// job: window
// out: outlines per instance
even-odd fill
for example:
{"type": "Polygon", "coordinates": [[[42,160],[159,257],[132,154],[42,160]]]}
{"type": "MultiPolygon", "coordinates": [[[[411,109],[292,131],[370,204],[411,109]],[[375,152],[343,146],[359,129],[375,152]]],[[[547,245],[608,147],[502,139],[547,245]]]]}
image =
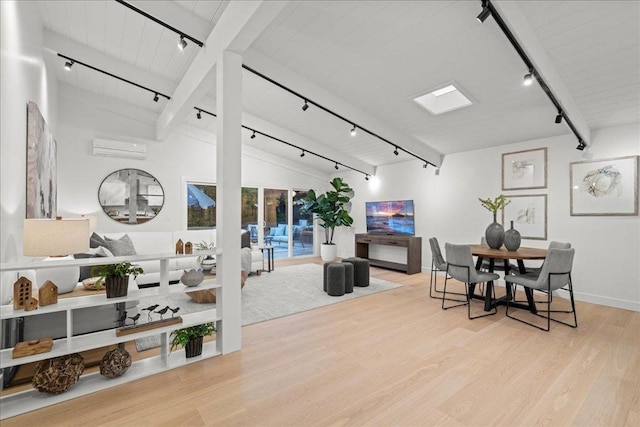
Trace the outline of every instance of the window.
{"type": "Polygon", "coordinates": [[[216,228],[216,185],[188,182],[187,185],[187,230],[208,229],[216,228]]]}

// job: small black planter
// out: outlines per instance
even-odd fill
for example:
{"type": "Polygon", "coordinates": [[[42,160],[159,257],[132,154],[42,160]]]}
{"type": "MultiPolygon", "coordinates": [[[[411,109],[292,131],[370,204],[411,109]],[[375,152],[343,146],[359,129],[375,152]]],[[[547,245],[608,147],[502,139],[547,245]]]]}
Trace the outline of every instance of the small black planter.
{"type": "Polygon", "coordinates": [[[125,276],[123,277],[106,277],[105,282],[106,294],[107,298],[113,298],[127,296],[128,288],[129,276],[125,276]]]}
{"type": "Polygon", "coordinates": [[[189,358],[199,356],[202,354],[203,344],[203,337],[199,337],[190,340],[185,347],[186,358],[189,358]]]}

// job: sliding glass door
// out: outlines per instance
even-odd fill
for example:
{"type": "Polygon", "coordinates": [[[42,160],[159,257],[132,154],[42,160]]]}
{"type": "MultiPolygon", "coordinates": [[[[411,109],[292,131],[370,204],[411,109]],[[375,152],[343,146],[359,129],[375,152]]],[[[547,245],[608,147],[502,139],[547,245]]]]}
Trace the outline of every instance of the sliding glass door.
{"type": "Polygon", "coordinates": [[[302,200],[307,194],[307,190],[294,190],[292,200],[292,214],[293,218],[292,225],[292,246],[293,256],[313,255],[314,253],[313,214],[305,210],[302,200]]]}
{"type": "Polygon", "coordinates": [[[274,189],[264,188],[264,222],[265,226],[264,233],[264,242],[265,244],[274,246],[274,258],[285,258],[289,257],[289,240],[290,236],[289,223],[289,215],[288,190],[284,189],[274,189]]]}

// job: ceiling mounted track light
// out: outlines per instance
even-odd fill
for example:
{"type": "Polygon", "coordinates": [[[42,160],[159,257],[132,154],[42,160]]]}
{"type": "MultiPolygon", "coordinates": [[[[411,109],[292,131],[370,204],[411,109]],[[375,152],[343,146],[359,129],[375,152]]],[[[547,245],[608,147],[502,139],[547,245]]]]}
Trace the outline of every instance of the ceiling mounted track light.
{"type": "Polygon", "coordinates": [[[202,117],[201,112],[202,111],[198,110],[196,115],[198,120],[200,120],[202,117]]]}
{"type": "Polygon", "coordinates": [[[562,110],[559,110],[557,115],[555,119],[555,123],[558,124],[560,124],[562,121],[563,115],[562,110]]]}
{"type": "MultiPolygon", "coordinates": [[[[335,164],[336,166],[339,164],[355,172],[361,173],[366,176],[369,176],[369,174],[353,167],[340,163],[334,160],[320,154],[313,152],[281,139],[241,124],[241,127],[248,130],[252,132],[252,139],[257,133],[267,138],[284,144],[290,147],[300,150],[304,153],[307,153],[335,164]]],[[[217,118],[217,114],[208,111],[198,107],[192,107],[198,111],[204,113],[217,118]]],[[[302,153],[300,157],[303,157],[302,153]]]]}
{"type": "Polygon", "coordinates": [[[59,53],[56,55],[68,61],[65,64],[65,69],[67,68],[67,64],[71,62],[71,65],[78,64],[85,67],[119,80],[147,91],[154,94],[154,101],[157,102],[160,95],[170,101],[171,97],[165,94],[152,89],[129,80],[98,68],[88,64],[59,53]]]}
{"type": "Polygon", "coordinates": [[[490,13],[494,20],[529,70],[529,74],[525,75],[524,85],[533,83],[534,77],[541,88],[546,94],[555,107],[560,112],[556,118],[556,123],[559,123],[564,120],[580,143],[576,149],[582,150],[588,145],[566,113],[562,108],[557,98],[540,73],[536,70],[532,60],[527,55],[525,51],[498,12],[493,5],[490,0],[482,0],[482,7],[489,9],[490,13]],[[558,120],[558,116],[560,117],[560,122],[558,120]]]}
{"type": "Polygon", "coordinates": [[[178,43],[178,47],[180,50],[184,50],[187,46],[187,42],[184,39],[184,35],[181,35],[178,43]]]}
{"type": "Polygon", "coordinates": [[[531,70],[529,73],[524,75],[523,81],[523,85],[528,86],[530,86],[533,82],[533,73],[531,70]]]}
{"type": "Polygon", "coordinates": [[[428,167],[428,163],[425,163],[423,166],[424,170],[425,169],[428,167]]]}
{"type": "Polygon", "coordinates": [[[338,162],[336,162],[334,167],[337,171],[339,168],[338,162]]]}
{"type": "Polygon", "coordinates": [[[477,19],[480,23],[484,23],[485,20],[491,15],[491,11],[487,5],[487,1],[483,1],[482,6],[483,8],[481,12],[477,17],[477,19]]]}
{"type": "Polygon", "coordinates": [[[300,156],[300,157],[304,157],[305,156],[305,152],[306,151],[302,150],[300,156]]]}
{"type": "Polygon", "coordinates": [[[365,180],[368,181],[369,179],[369,175],[365,175],[365,180]]]}
{"type": "Polygon", "coordinates": [[[67,61],[64,66],[65,70],[70,71],[73,65],[74,65],[74,61],[67,61]]]}
{"type": "Polygon", "coordinates": [[[255,139],[256,135],[256,133],[254,130],[252,134],[250,137],[251,139],[255,139]]]}
{"type": "Polygon", "coordinates": [[[394,155],[398,156],[399,154],[398,147],[396,146],[393,152],[394,155]]]}
{"type": "Polygon", "coordinates": [[[304,105],[300,108],[302,108],[302,111],[306,111],[309,107],[308,105],[308,101],[306,100],[304,100],[304,105]]]}
{"type": "Polygon", "coordinates": [[[278,87],[294,95],[300,99],[304,100],[305,104],[310,104],[319,109],[347,123],[352,127],[350,131],[350,136],[356,136],[358,128],[359,129],[372,136],[384,142],[393,147],[397,147],[414,158],[435,166],[434,164],[412,152],[396,144],[376,133],[366,128],[359,125],[339,114],[299,93],[244,64],[241,66],[246,70],[256,75],[278,87]]]}
{"type": "Polygon", "coordinates": [[[177,46],[181,49],[184,49],[187,45],[185,38],[203,48],[204,43],[172,26],[151,15],[136,7],[122,0],[114,0],[118,3],[143,16],[172,31],[176,33],[180,36],[180,40],[177,46]]]}

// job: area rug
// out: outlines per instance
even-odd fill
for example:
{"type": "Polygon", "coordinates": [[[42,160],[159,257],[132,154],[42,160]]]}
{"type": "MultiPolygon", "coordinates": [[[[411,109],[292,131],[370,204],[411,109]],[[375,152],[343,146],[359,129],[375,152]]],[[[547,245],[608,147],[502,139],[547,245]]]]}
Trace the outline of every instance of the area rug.
{"type": "MultiPolygon", "coordinates": [[[[354,287],[354,292],[340,297],[333,297],[326,294],[323,290],[323,266],[316,264],[302,264],[298,265],[278,268],[269,273],[263,273],[259,276],[255,275],[249,276],[242,291],[241,313],[243,326],[346,301],[400,287],[403,285],[371,277],[369,287],[354,287]]],[[[178,315],[215,307],[215,304],[197,304],[185,294],[174,294],[167,298],[166,304],[172,307],[180,307],[178,315]]],[[[135,340],[136,348],[140,351],[160,346],[160,336],[153,336],[135,340]]],[[[158,303],[157,299],[147,298],[140,300],[139,309],[158,303]]]]}

